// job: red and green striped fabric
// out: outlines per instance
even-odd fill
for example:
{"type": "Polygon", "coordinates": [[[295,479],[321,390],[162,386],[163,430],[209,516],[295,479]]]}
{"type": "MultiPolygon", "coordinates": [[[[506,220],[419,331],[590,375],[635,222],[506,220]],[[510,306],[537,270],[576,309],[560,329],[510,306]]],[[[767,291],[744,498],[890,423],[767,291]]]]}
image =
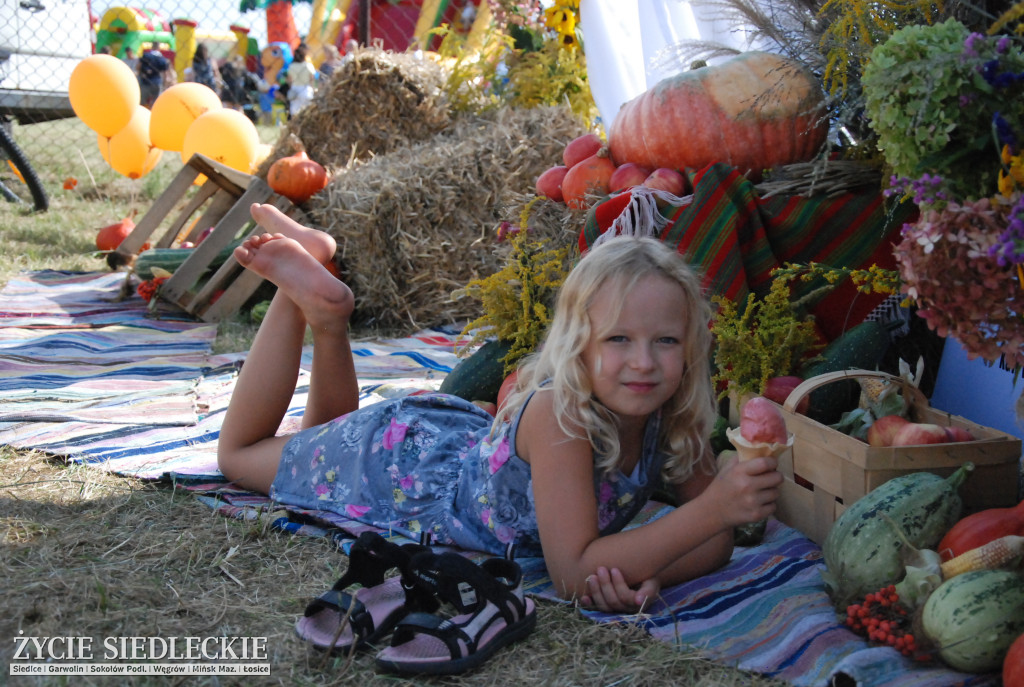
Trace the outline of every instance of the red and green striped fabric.
{"type": "MultiPolygon", "coordinates": [[[[817,262],[836,267],[865,268],[873,263],[891,270],[895,265],[892,247],[904,222],[911,221],[916,209],[906,203],[890,209],[879,191],[846,193],[837,197],[759,196],[754,185],[730,166],[719,162],[701,169],[693,179],[694,190],[692,202],[682,207],[666,207],[661,212],[671,220],[661,233],[661,239],[672,244],[704,273],[706,292],[740,302],[752,292],[762,297],[769,289],[771,271],[786,262],[801,263],[817,262]]],[[[827,339],[835,338],[843,330],[858,323],[883,300],[883,296],[858,294],[850,284],[840,285],[814,307],[820,329],[827,339]]],[[[591,209],[579,241],[581,249],[590,246],[608,223],[597,221],[600,205],[591,209]]],[[[798,285],[798,296],[820,285],[813,283],[798,285]]]]}

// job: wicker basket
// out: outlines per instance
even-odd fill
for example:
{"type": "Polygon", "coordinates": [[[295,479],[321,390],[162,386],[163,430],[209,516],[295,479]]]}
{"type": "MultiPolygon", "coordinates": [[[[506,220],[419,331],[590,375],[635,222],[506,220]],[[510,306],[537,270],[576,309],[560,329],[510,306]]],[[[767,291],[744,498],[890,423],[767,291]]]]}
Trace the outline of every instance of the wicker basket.
{"type": "Polygon", "coordinates": [[[889,479],[911,472],[926,471],[946,476],[969,460],[976,468],[961,490],[966,514],[987,508],[1012,506],[1018,503],[1018,477],[1021,466],[1021,439],[930,407],[922,393],[904,379],[880,372],[852,370],[824,374],[805,381],[794,389],[781,408],[789,431],[795,435],[792,451],[782,456],[779,468],[785,477],[776,514],[779,520],[797,529],[819,544],[823,542],[832,524],[846,507],[889,479]],[[795,409],[801,400],[812,391],[835,381],[866,377],[880,378],[899,385],[909,405],[911,420],[947,426],[960,426],[971,432],[976,440],[967,442],[895,447],[875,447],[797,413],[795,409]]]}

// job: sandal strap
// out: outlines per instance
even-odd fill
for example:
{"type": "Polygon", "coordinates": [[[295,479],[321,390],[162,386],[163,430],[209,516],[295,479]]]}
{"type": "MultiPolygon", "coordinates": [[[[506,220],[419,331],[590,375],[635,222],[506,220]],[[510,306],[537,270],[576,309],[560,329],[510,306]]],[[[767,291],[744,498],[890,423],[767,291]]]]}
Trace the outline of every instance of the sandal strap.
{"type": "MultiPolygon", "coordinates": [[[[406,595],[406,606],[413,611],[435,611],[440,604],[430,587],[424,584],[412,573],[411,562],[415,556],[431,552],[429,547],[411,543],[400,545],[390,542],[375,532],[363,532],[350,548],[348,568],[329,590],[310,602],[305,609],[305,616],[309,617],[326,608],[333,607],[340,612],[347,612],[350,603],[356,605],[351,615],[353,627],[361,629],[356,620],[356,613],[364,612],[366,620],[370,618],[362,603],[344,590],[355,584],[368,588],[384,583],[388,570],[397,569],[402,576],[402,587],[406,595]]],[[[371,619],[369,629],[373,629],[371,619]]]]}
{"type": "Polygon", "coordinates": [[[337,580],[332,589],[341,591],[354,583],[366,587],[375,586],[383,582],[386,572],[411,558],[412,552],[403,552],[400,546],[388,541],[375,532],[363,532],[352,545],[349,554],[349,564],[345,573],[337,580]]]}
{"type": "Polygon", "coordinates": [[[332,591],[341,591],[354,584],[370,587],[382,584],[388,571],[396,569],[400,572],[409,607],[413,610],[434,611],[440,604],[434,597],[432,590],[422,585],[411,571],[411,561],[417,555],[431,552],[430,547],[414,543],[399,545],[389,541],[377,533],[368,531],[361,534],[350,549],[348,569],[334,584],[332,591]]]}
{"type": "Polygon", "coordinates": [[[330,608],[341,614],[347,614],[349,623],[355,637],[365,637],[372,633],[375,629],[372,617],[363,603],[349,593],[332,589],[322,594],[308,605],[305,611],[305,616],[310,617],[323,610],[330,608]]]}
{"type": "Polygon", "coordinates": [[[487,602],[493,603],[509,626],[518,621],[526,615],[526,603],[515,593],[518,589],[521,595],[522,570],[518,564],[510,560],[495,558],[486,560],[479,566],[460,554],[445,552],[440,554],[426,553],[417,555],[412,562],[413,574],[434,591],[439,598],[453,605],[462,612],[475,612],[482,609],[487,602]]]}
{"type": "Polygon", "coordinates": [[[392,636],[391,646],[397,646],[412,640],[416,635],[425,634],[432,636],[442,641],[448,649],[451,659],[458,659],[475,653],[477,649],[475,639],[465,632],[463,628],[447,619],[430,613],[413,613],[408,615],[399,622],[392,636]]]}

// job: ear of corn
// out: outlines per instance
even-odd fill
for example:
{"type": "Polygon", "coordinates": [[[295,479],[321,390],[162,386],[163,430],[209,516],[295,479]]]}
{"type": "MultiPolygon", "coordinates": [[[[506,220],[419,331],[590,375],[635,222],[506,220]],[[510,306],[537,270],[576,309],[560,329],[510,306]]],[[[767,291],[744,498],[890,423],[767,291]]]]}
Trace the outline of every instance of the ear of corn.
{"type": "Polygon", "coordinates": [[[1024,554],[1024,536],[1007,535],[992,541],[980,547],[970,550],[940,565],[943,579],[948,579],[969,571],[994,569],[1012,567],[1024,554]]]}

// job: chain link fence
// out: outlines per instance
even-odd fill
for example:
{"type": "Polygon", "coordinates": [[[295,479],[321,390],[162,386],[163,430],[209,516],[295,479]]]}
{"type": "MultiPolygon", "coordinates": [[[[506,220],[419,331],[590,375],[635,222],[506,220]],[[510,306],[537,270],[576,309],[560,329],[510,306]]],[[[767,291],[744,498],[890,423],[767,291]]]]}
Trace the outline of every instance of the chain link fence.
{"type": "Polygon", "coordinates": [[[105,169],[96,134],[75,117],[67,92],[73,68],[86,56],[99,52],[115,55],[137,70],[139,57],[156,48],[170,63],[162,87],[190,78],[188,72],[197,47],[204,44],[221,71],[216,85],[223,99],[233,67],[242,66],[241,85],[228,99],[258,124],[278,123],[287,116],[283,100],[284,73],[299,42],[307,43],[310,61],[320,69],[336,48],[339,59],[354,42],[399,51],[418,46],[433,47],[429,30],[441,24],[468,25],[476,18],[480,0],[310,0],[293,3],[289,0],[152,0],[143,7],[119,5],[115,0],[0,0],[0,122],[48,184],[59,183],[63,175],[80,173],[83,165],[93,169],[105,169]]]}

